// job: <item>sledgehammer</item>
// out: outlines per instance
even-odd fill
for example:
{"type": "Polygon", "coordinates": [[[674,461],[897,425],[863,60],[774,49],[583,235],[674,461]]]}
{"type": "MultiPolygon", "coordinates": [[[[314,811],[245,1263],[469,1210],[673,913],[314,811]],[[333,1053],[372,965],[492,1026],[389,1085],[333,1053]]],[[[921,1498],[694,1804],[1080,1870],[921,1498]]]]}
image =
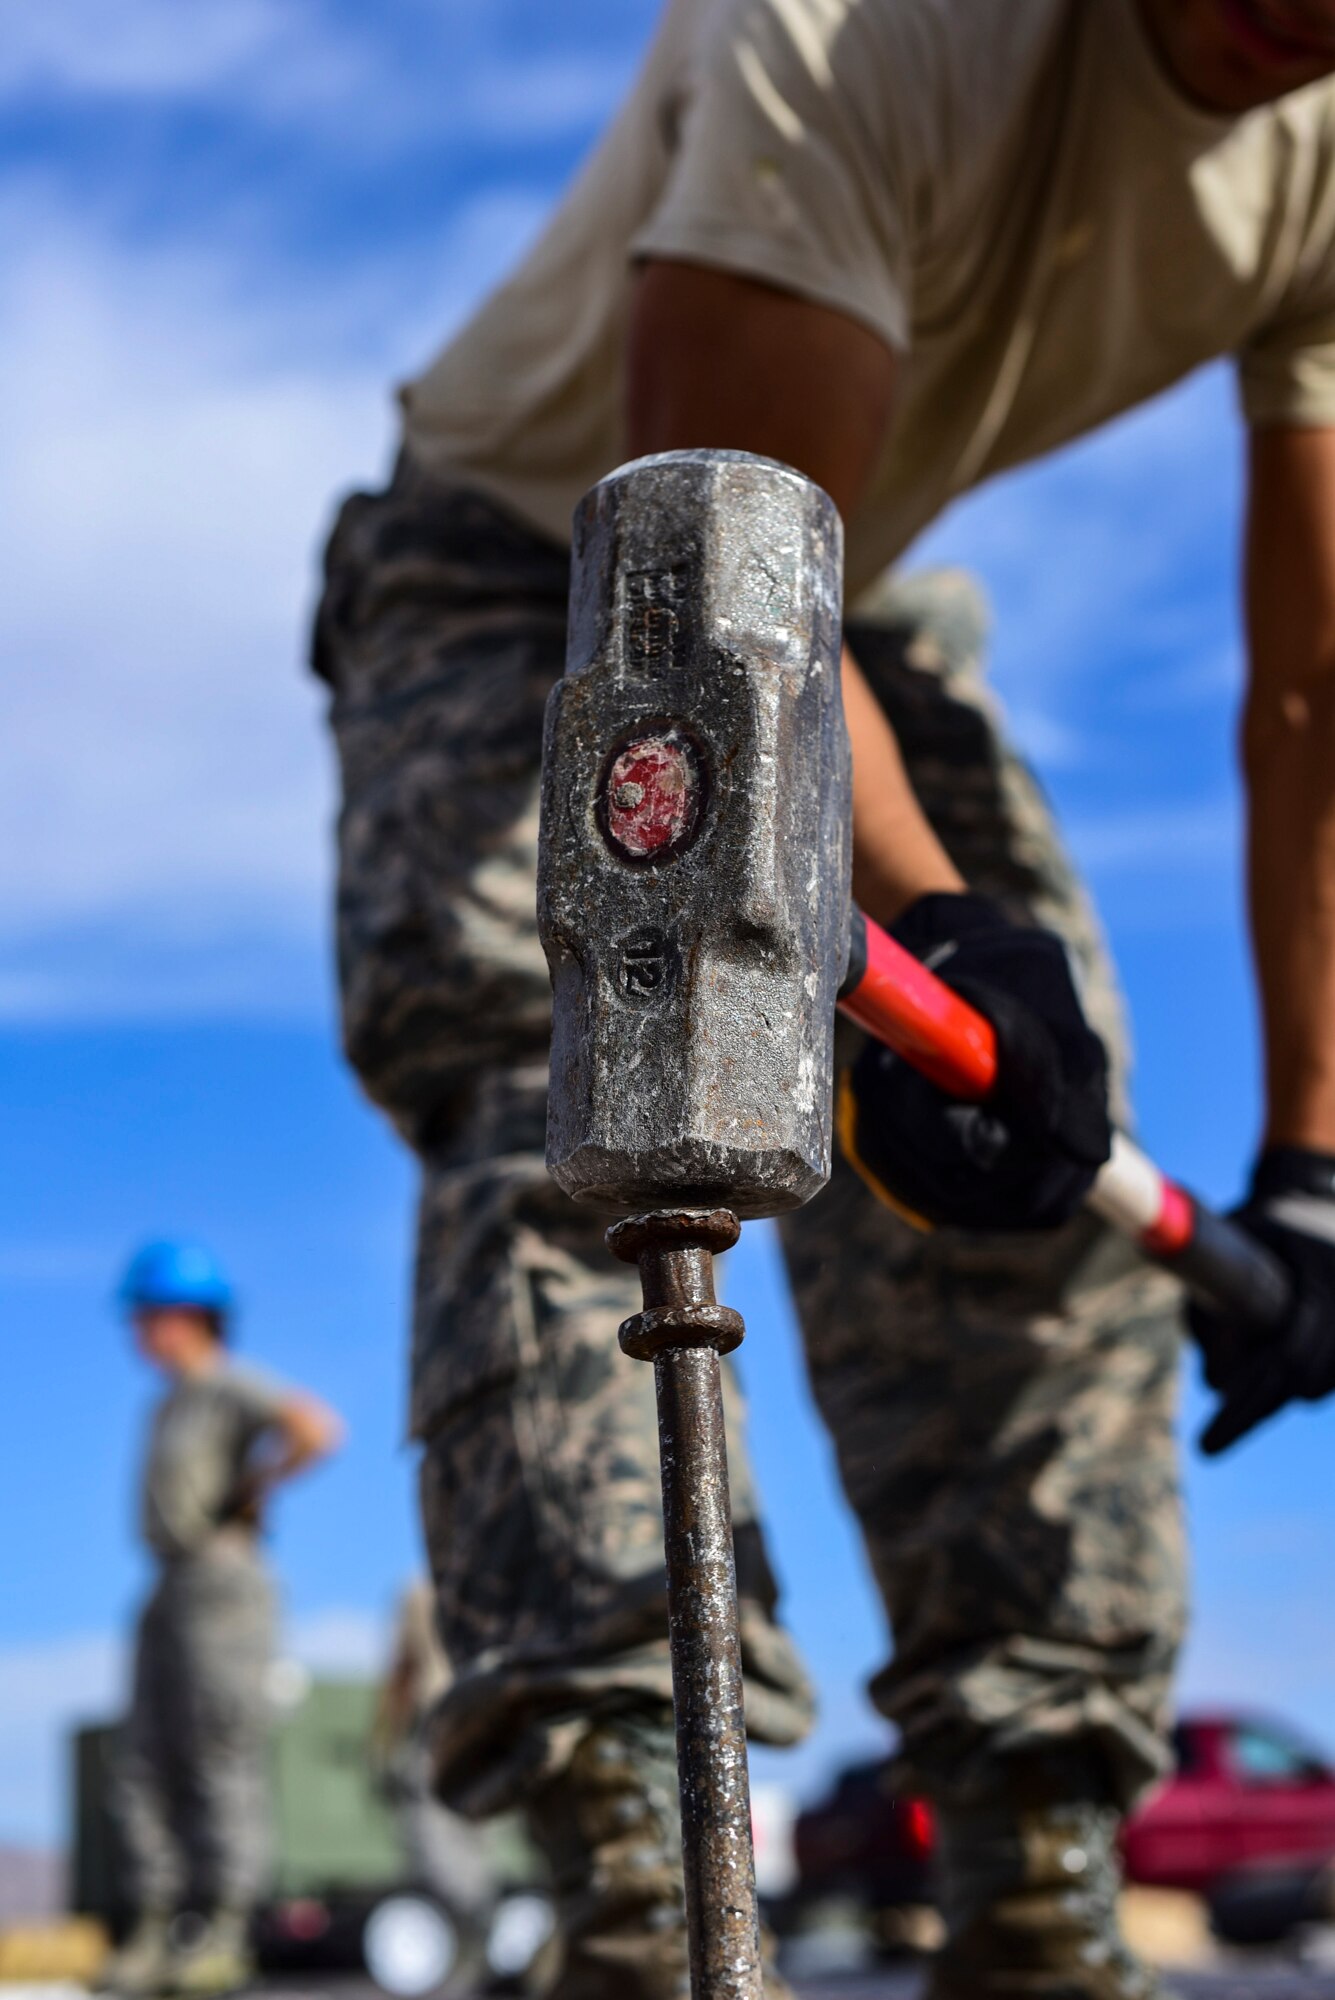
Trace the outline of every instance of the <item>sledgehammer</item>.
{"type": "MultiPolygon", "coordinates": [[[[645,1308],[620,1329],[626,1352],[654,1361],[659,1413],[670,1622],[693,2000],[758,2000],[761,1995],[736,1599],[718,1359],[744,1337],[740,1315],[714,1302],[712,1255],[736,1241],[740,1220],[800,1206],[825,1184],[831,1167],[834,1015],[840,1001],[862,1024],[960,1095],[986,1095],[996,1070],[990,1027],[880,931],[854,919],[850,960],[850,764],[840,696],[841,528],[829,497],[793,469],[740,453],[692,451],[642,459],[601,481],[575,512],[568,664],[549,701],[545,731],[538,912],[555,995],[547,1166],[568,1195],[624,1214],[608,1235],[614,1253],[640,1267],[645,1308]]],[[[1094,1196],[1100,1210],[1213,1296],[1269,1321],[1282,1311],[1282,1274],[1236,1231],[1199,1208],[1122,1140],[1094,1196]]]]}
{"type": "MultiPolygon", "coordinates": [[[[1263,1333],[1282,1322],[1290,1302],[1290,1280],[1281,1263],[1253,1238],[1217,1214],[1169,1177],[1124,1133],[1117,1132],[1108,1158],[1087,1198],[1087,1206],[1172,1272],[1196,1295],[1263,1333]]],[[[849,958],[838,1004],[847,1015],[952,1095],[967,1101],[984,1101],[997,1080],[997,1047],[990,1023],[855,906],[851,913],[849,958]]]]}
{"type": "Polygon", "coordinates": [[[736,1240],[740,1217],[769,1215],[807,1201],[830,1174],[834,1006],[846,959],[850,879],[849,755],[840,699],[840,525],[828,497],[791,469],[736,453],[685,452],[642,460],[610,476],[588,494],[575,514],[568,665],[549,702],[545,735],[538,910],[555,995],[547,1159],[558,1184],[575,1198],[630,1213],[608,1233],[612,1250],[641,1269],[645,1309],[621,1327],[622,1347],[655,1363],[692,1990],[695,2000],[758,2000],[761,1992],[736,1596],[718,1357],[742,1340],[741,1316],[714,1302],[712,1256],[736,1240]]]}

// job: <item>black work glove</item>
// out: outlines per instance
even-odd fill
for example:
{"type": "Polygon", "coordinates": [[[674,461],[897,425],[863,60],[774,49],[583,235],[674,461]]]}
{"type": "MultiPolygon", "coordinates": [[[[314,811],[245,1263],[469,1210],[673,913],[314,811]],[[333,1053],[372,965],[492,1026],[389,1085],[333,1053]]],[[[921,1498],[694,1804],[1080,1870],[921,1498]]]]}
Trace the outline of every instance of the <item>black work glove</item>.
{"type": "Polygon", "coordinates": [[[1293,1300],[1287,1317],[1278,1328],[1264,1333],[1237,1324],[1207,1305],[1191,1302],[1186,1309],[1190,1331],[1203,1352],[1205,1381],[1222,1399],[1199,1442],[1205,1454],[1219,1455],[1294,1399],[1317,1401],[1335,1390],[1335,1155],[1294,1147],[1276,1147],[1263,1152],[1255,1168],[1247,1199],[1230,1217],[1283,1261],[1293,1280],[1293,1300]]]}
{"type": "Polygon", "coordinates": [[[934,893],[915,900],[891,930],[894,937],[990,1021],[998,1041],[998,1082],[985,1104],[967,1105],[951,1098],[886,1047],[870,1041],[840,1085],[840,1137],[851,1162],[888,1204],[921,1223],[987,1232],[1055,1228],[1077,1211],[1111,1149],[1106,1052],[1083,1015],[1065,945],[1053,932],[1015,925],[992,900],[972,894],[934,893]]]}

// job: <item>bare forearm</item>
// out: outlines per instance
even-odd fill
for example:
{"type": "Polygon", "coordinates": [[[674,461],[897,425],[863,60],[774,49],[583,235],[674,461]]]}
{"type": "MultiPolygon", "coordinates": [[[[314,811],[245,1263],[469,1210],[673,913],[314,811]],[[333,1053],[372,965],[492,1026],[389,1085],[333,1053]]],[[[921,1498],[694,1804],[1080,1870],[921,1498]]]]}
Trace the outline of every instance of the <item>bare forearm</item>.
{"type": "Polygon", "coordinates": [[[327,1406],[313,1397],[304,1396],[286,1405],[275,1428],[270,1447],[254,1465],[252,1475],[257,1493],[266,1494],[335,1453],[344,1441],[345,1432],[341,1419],[327,1406]]]}
{"type": "Polygon", "coordinates": [[[1244,728],[1244,757],[1249,789],[1249,899],[1266,1040],[1267,1142],[1335,1150],[1335,431],[1322,429],[1262,431],[1252,438],[1247,583],[1251,678],[1244,728]]]}
{"type": "Polygon", "coordinates": [[[1268,1142],[1335,1150],[1335,670],[1279,698],[1253,697],[1246,726],[1246,756],[1251,796],[1248,869],[1251,919],[1265,1026],[1268,1142]]]}
{"type": "Polygon", "coordinates": [[[259,1470],[259,1477],[265,1489],[271,1491],[319,1462],[328,1455],[328,1451],[304,1441],[287,1443],[263,1462],[259,1470]]]}
{"type": "MultiPolygon", "coordinates": [[[[823,485],[846,520],[863,492],[892,421],[897,361],[873,333],[836,313],[746,279],[682,265],[649,264],[637,287],[628,351],[627,441],[634,454],[693,447],[736,448],[783,460],[823,485]]],[[[914,798],[890,724],[846,649],[843,664],[844,703],[853,754],[854,889],[869,914],[888,924],[919,893],[962,886],[914,798]]]]}
{"type": "Polygon", "coordinates": [[[842,679],[845,709],[853,750],[854,895],[867,914],[888,926],[916,896],[933,891],[956,891],[965,886],[923,813],[910,784],[893,730],[853,656],[844,648],[842,679]]]}

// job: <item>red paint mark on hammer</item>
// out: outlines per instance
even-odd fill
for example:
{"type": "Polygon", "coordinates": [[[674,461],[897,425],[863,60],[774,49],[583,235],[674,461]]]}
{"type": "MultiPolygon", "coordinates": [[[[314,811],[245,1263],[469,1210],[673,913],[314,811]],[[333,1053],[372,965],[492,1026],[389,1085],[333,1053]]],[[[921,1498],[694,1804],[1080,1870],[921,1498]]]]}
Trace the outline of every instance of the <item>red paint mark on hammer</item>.
{"type": "Polygon", "coordinates": [[[607,775],[604,790],[607,835],[612,845],[631,859],[649,859],[680,848],[694,832],[702,800],[701,770],[695,748],[679,730],[669,729],[636,740],[619,751],[607,775]]]}

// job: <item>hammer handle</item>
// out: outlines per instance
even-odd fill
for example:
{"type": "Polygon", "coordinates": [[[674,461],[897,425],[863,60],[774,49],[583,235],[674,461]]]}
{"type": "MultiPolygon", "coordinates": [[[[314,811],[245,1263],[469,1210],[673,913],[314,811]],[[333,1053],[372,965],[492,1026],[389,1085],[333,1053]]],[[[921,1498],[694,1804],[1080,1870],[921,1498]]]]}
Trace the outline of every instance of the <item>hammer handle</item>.
{"type": "MultiPolygon", "coordinates": [[[[1175,1273],[1202,1300],[1263,1332],[1279,1326],[1289,1309],[1292,1285],[1283,1264],[1251,1236],[1204,1205],[1179,1184],[1169,1179],[1133,1141],[1120,1131],[1087,1199],[1088,1207],[1134,1241],[1146,1255],[1175,1273]]],[[[997,1082],[997,1041],[990,1023],[868,917],[854,909],[849,973],[839,1000],[842,1012],[950,1094],[968,1102],[985,1100],[997,1082]]]]}

